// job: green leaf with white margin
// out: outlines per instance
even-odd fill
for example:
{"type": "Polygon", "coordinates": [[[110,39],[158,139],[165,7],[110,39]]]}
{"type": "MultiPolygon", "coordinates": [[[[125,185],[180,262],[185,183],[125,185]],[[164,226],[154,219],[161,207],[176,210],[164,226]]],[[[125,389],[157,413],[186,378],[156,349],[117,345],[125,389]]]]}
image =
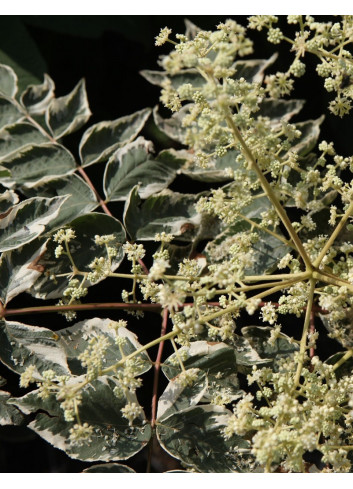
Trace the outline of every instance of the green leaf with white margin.
{"type": "MultiPolygon", "coordinates": [[[[280,259],[292,249],[286,243],[274,236],[261,229],[252,230],[258,234],[258,240],[252,244],[252,248],[253,252],[251,265],[244,269],[245,273],[249,275],[268,273],[276,269],[277,264],[280,259]]],[[[229,259],[229,248],[235,242],[237,234],[247,232],[251,229],[251,224],[241,217],[239,217],[234,224],[228,225],[223,225],[223,230],[215,239],[207,244],[205,251],[208,258],[211,263],[225,259],[229,259]]],[[[252,202],[241,210],[241,214],[247,218],[259,223],[260,213],[272,208],[272,204],[266,196],[257,198],[256,195],[252,202]]],[[[285,239],[281,231],[277,228],[275,233],[285,239]]]]}
{"type": "Polygon", "coordinates": [[[42,133],[31,124],[24,122],[6,126],[0,131],[0,161],[5,159],[13,155],[27,146],[35,145],[47,142],[49,140],[42,133]]]}
{"type": "Polygon", "coordinates": [[[276,53],[267,59],[260,59],[240,60],[236,61],[233,66],[236,70],[234,78],[238,79],[243,78],[248,82],[253,83],[257,83],[262,84],[265,74],[266,69],[274,63],[278,56],[278,54],[276,53]]]}
{"type": "Polygon", "coordinates": [[[177,89],[181,85],[186,84],[191,84],[195,88],[199,88],[206,83],[204,79],[196,69],[184,69],[175,74],[170,74],[166,71],[144,70],[140,71],[140,73],[150,84],[158,86],[162,88],[166,80],[170,80],[172,88],[177,89]]]}
{"type": "Polygon", "coordinates": [[[51,220],[47,227],[47,230],[54,230],[69,223],[74,219],[78,217],[86,214],[95,209],[98,205],[94,191],[90,188],[84,180],[74,173],[73,174],[46,182],[29,189],[21,189],[27,197],[38,196],[49,198],[59,196],[67,196],[67,198],[61,207],[58,216],[51,220]]]}
{"type": "Polygon", "coordinates": [[[24,114],[20,112],[16,106],[12,102],[5,98],[0,96],[0,130],[4,127],[15,123],[20,121],[24,118],[24,114]]]}
{"type": "Polygon", "coordinates": [[[2,180],[2,184],[9,187],[13,187],[18,186],[26,188],[30,188],[49,181],[59,176],[66,175],[72,173],[76,170],[76,163],[74,157],[65,147],[58,144],[47,143],[47,144],[35,145],[25,148],[13,155],[2,160],[3,166],[11,171],[11,177],[2,180]]]}
{"type": "Polygon", "coordinates": [[[54,97],[55,86],[54,82],[48,74],[44,74],[44,80],[42,84],[30,85],[25,89],[21,95],[20,100],[21,104],[25,107],[29,114],[34,115],[43,115],[45,112],[49,104],[54,97]]]}
{"type": "Polygon", "coordinates": [[[204,393],[204,399],[208,401],[219,394],[226,394],[232,400],[238,399],[241,393],[237,376],[237,350],[231,346],[221,342],[217,343],[204,341],[196,341],[191,343],[190,347],[183,346],[178,351],[178,355],[174,352],[163,364],[162,371],[170,381],[182,371],[179,363],[178,356],[182,359],[185,369],[196,368],[200,369],[207,374],[208,385],[207,392],[204,393]]]}
{"type": "Polygon", "coordinates": [[[178,112],[174,112],[170,118],[163,118],[158,112],[158,106],[155,106],[153,110],[153,115],[154,121],[158,129],[167,135],[171,139],[180,143],[185,144],[187,128],[182,126],[182,122],[184,118],[189,112],[191,104],[186,104],[178,112]]]}
{"type": "MultiPolygon", "coordinates": [[[[351,308],[346,308],[343,317],[340,317],[339,324],[340,331],[340,335],[334,335],[335,340],[347,350],[353,349],[353,331],[352,326],[353,316],[353,312],[351,308]]],[[[324,326],[329,334],[335,333],[336,328],[336,324],[331,320],[329,315],[323,314],[318,314],[324,326]]],[[[350,230],[348,234],[351,234],[350,230]]]]}
{"type": "Polygon", "coordinates": [[[283,99],[278,99],[266,98],[261,102],[259,110],[256,113],[256,118],[261,117],[267,117],[270,119],[271,125],[281,124],[282,121],[289,121],[292,117],[300,112],[304,105],[305,101],[306,100],[296,99],[287,100],[283,99]]]}
{"type": "Polygon", "coordinates": [[[178,157],[178,153],[173,150],[164,150],[155,157],[151,155],[153,148],[151,141],[146,141],[143,137],[139,137],[134,141],[117,150],[111,157],[106,166],[104,174],[104,190],[107,201],[119,201],[126,200],[132,188],[137,184],[139,184],[138,194],[144,199],[159,192],[168,186],[174,179],[178,170],[186,161],[178,157]]]}
{"type": "Polygon", "coordinates": [[[42,267],[37,265],[37,261],[46,249],[46,243],[39,243],[37,239],[17,249],[4,252],[1,256],[0,261],[0,297],[1,301],[4,306],[10,302],[15,297],[21,293],[29,290],[40,276],[43,271],[42,267]]]}
{"type": "Polygon", "coordinates": [[[163,423],[157,424],[157,437],[162,446],[168,453],[182,461],[187,466],[192,467],[201,472],[214,472],[219,473],[240,471],[236,457],[237,453],[248,453],[249,443],[245,440],[235,435],[227,441],[222,435],[222,429],[226,427],[231,412],[223,407],[211,405],[202,406],[194,406],[163,419],[163,423]]]}
{"type": "Polygon", "coordinates": [[[178,351],[178,356],[175,352],[163,362],[162,369],[163,372],[169,380],[175,378],[182,370],[177,357],[182,357],[183,364],[186,369],[197,368],[205,371],[216,376],[219,372],[225,375],[230,375],[236,372],[236,360],[234,348],[221,342],[217,343],[204,341],[194,341],[188,346],[181,347],[178,351]]]}
{"type": "Polygon", "coordinates": [[[294,140],[294,144],[291,148],[291,151],[295,151],[302,157],[307,155],[315,146],[318,140],[320,133],[320,126],[324,120],[326,116],[321,116],[320,118],[313,120],[308,120],[304,122],[298,123],[295,124],[296,128],[301,131],[302,135],[297,139],[294,140]]]}
{"type": "Polygon", "coordinates": [[[195,208],[195,204],[199,197],[198,195],[177,193],[166,189],[161,192],[157,195],[148,197],[145,201],[141,200],[138,193],[138,186],[135,186],[131,191],[129,196],[125,203],[124,216],[124,224],[130,236],[134,240],[153,240],[156,233],[166,232],[178,237],[178,240],[185,241],[191,241],[195,235],[197,228],[201,222],[201,215],[196,212],[195,208]]]}
{"type": "Polygon", "coordinates": [[[82,471],[84,473],[135,473],[135,471],[126,465],[115,463],[108,463],[104,464],[100,464],[94,465],[82,471]]]}
{"type": "MultiPolygon", "coordinates": [[[[123,417],[121,410],[127,403],[127,398],[117,398],[113,392],[115,384],[111,378],[102,377],[98,380],[92,381],[82,392],[82,400],[79,409],[81,423],[87,423],[94,428],[90,442],[85,441],[82,445],[70,444],[69,435],[74,422],[68,422],[64,420],[64,413],[55,397],[51,396],[47,399],[43,400],[38,397],[34,391],[19,399],[12,398],[11,402],[17,406],[26,414],[32,412],[43,411],[27,426],[55,447],[64,451],[72,458],[87,461],[111,461],[127,459],[140,451],[147,443],[151,436],[151,428],[143,414],[133,421],[133,426],[129,426],[128,420],[123,417]]],[[[135,394],[129,394],[129,401],[138,404],[135,394]]],[[[72,378],[72,383],[83,381],[81,377],[72,378]]]]}
{"type": "Polygon", "coordinates": [[[7,403],[7,401],[11,396],[11,394],[5,391],[0,390],[0,426],[11,425],[17,425],[21,424],[24,419],[23,414],[16,407],[12,405],[7,403]]]}
{"type": "Polygon", "coordinates": [[[0,251],[5,251],[17,248],[32,241],[42,233],[44,232],[47,224],[58,215],[61,206],[67,198],[67,196],[57,197],[49,199],[38,197],[25,200],[14,206],[9,210],[0,216],[0,251]]]}
{"type": "Polygon", "coordinates": [[[246,338],[238,335],[234,335],[234,345],[236,360],[237,368],[238,372],[245,374],[250,374],[254,365],[261,368],[271,365],[271,359],[261,357],[255,348],[251,345],[250,341],[246,338]]]}
{"type": "Polygon", "coordinates": [[[4,64],[0,64],[0,93],[5,96],[13,99],[17,92],[17,76],[12,68],[4,64]]]}
{"type": "MultiPolygon", "coordinates": [[[[205,80],[196,69],[191,68],[189,69],[182,69],[175,74],[171,74],[165,71],[149,70],[143,70],[139,72],[148,82],[159,87],[163,87],[166,80],[170,80],[172,88],[176,89],[183,84],[190,84],[195,88],[201,88],[206,82],[205,80]]],[[[245,60],[237,61],[234,65],[235,70],[236,68],[235,78],[245,78],[247,81],[261,83],[266,69],[273,63],[277,56],[273,55],[269,60],[245,60]]]]}
{"type": "Polygon", "coordinates": [[[87,122],[91,115],[88,102],[85,85],[85,81],[83,78],[68,95],[52,100],[46,110],[45,115],[46,123],[54,136],[58,139],[79,129],[87,122]]]}
{"type": "MultiPolygon", "coordinates": [[[[75,219],[68,225],[75,231],[76,238],[70,241],[70,247],[75,264],[80,271],[84,271],[90,272],[89,264],[97,257],[101,256],[106,257],[106,250],[104,246],[100,246],[95,243],[95,235],[107,235],[114,234],[115,240],[111,245],[125,243],[126,237],[124,229],[119,220],[105,214],[93,212],[75,219]]],[[[58,244],[51,239],[48,243],[46,252],[39,261],[38,265],[44,268],[45,272],[28,292],[36,298],[47,299],[57,298],[61,297],[68,284],[68,278],[56,275],[64,273],[70,273],[72,270],[70,261],[66,255],[62,255],[58,258],[55,258],[55,249],[58,244]],[[56,279],[49,278],[54,275],[56,279]]],[[[123,260],[124,254],[122,247],[120,245],[116,256],[112,259],[111,270],[115,271],[123,260]]],[[[88,287],[93,284],[86,280],[84,286],[88,287]]]]}
{"type": "Polygon", "coordinates": [[[187,160],[186,164],[180,169],[179,173],[185,174],[187,176],[192,179],[204,182],[219,182],[228,181],[232,179],[226,169],[230,169],[234,171],[241,171],[248,174],[242,164],[237,163],[236,159],[240,152],[235,150],[230,150],[224,156],[212,158],[209,162],[207,168],[202,168],[195,162],[193,156],[184,151],[180,152],[182,157],[183,154],[187,160]]]}
{"type": "Polygon", "coordinates": [[[70,374],[64,349],[58,344],[59,336],[54,332],[46,328],[28,325],[19,322],[0,320],[0,359],[5,365],[16,373],[21,374],[25,369],[34,364],[39,373],[52,368],[58,375],[66,375],[70,374]]]}
{"type": "Polygon", "coordinates": [[[275,361],[281,358],[286,358],[299,350],[298,344],[293,342],[291,338],[282,333],[275,341],[273,344],[269,343],[271,332],[273,328],[268,326],[263,327],[257,326],[246,326],[241,329],[242,334],[248,341],[253,349],[258,353],[261,358],[273,361],[275,366],[275,361]]]}
{"type": "MultiPolygon", "coordinates": [[[[260,275],[264,273],[269,273],[276,270],[278,262],[291,250],[287,245],[275,237],[261,230],[259,233],[259,239],[253,246],[254,254],[253,265],[246,270],[248,274],[260,275]]],[[[276,230],[277,234],[282,235],[281,230],[276,230]]]]}
{"type": "MultiPolygon", "coordinates": [[[[65,352],[70,370],[74,375],[82,375],[87,371],[81,364],[77,357],[87,348],[91,339],[102,334],[108,341],[109,345],[106,350],[105,357],[104,368],[107,368],[115,364],[122,359],[122,351],[126,357],[143,346],[138,342],[137,336],[126,328],[119,327],[116,334],[111,324],[115,322],[110,319],[93,318],[87,320],[81,321],[70,327],[56,331],[57,335],[61,338],[58,342],[65,352]],[[126,340],[121,346],[121,350],[117,346],[115,341],[117,337],[126,340]]],[[[147,352],[143,352],[136,357],[140,360],[140,366],[136,370],[136,375],[141,375],[146,372],[151,368],[152,364],[147,352]]],[[[116,374],[112,370],[111,375],[116,374]]]]}
{"type": "Polygon", "coordinates": [[[191,385],[184,387],[179,381],[178,376],[171,380],[165,390],[160,397],[158,401],[157,418],[157,422],[163,422],[163,420],[173,414],[184,410],[196,405],[201,401],[207,390],[208,384],[206,372],[197,369],[197,377],[191,385]]]}
{"type": "Polygon", "coordinates": [[[19,202],[19,197],[14,191],[10,190],[7,189],[0,184],[0,214],[4,213],[11,207],[19,202]]]}
{"type": "Polygon", "coordinates": [[[150,107],[136,112],[130,115],[119,118],[113,121],[104,121],[90,127],[83,135],[79,147],[79,151],[83,168],[108,159],[111,154],[119,148],[135,139],[145,124],[151,112],[150,107]]]}

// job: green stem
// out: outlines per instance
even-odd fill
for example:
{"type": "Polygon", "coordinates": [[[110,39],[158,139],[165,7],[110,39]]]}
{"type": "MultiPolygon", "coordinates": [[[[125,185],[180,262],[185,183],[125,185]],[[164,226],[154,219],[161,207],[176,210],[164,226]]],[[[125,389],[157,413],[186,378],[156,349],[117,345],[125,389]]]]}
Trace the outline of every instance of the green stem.
{"type": "Polygon", "coordinates": [[[298,387],[300,379],[301,372],[303,367],[304,359],[306,348],[307,338],[309,330],[310,325],[311,313],[313,305],[314,294],[316,282],[312,277],[310,280],[310,286],[308,303],[306,309],[305,319],[304,324],[302,336],[300,343],[299,357],[297,369],[294,381],[294,390],[298,387]]]}
{"type": "Polygon", "coordinates": [[[336,370],[344,363],[350,358],[353,356],[353,350],[351,349],[346,352],[344,356],[333,365],[333,369],[334,371],[336,370]]]}
{"type": "Polygon", "coordinates": [[[321,452],[324,449],[340,450],[341,449],[351,451],[353,450],[353,446],[349,445],[327,445],[323,444],[318,447],[318,448],[321,452]]]}
{"type": "Polygon", "coordinates": [[[296,248],[304,261],[307,270],[312,270],[311,262],[304,248],[302,243],[292,225],[284,209],[277,198],[271,186],[263,174],[257,163],[255,158],[242,137],[230,113],[225,118],[228,125],[232,131],[234,138],[241,146],[244,154],[251,167],[256,173],[259,179],[261,185],[277,212],[288,232],[296,248]]]}
{"type": "Polygon", "coordinates": [[[351,284],[343,279],[338,278],[340,277],[335,277],[335,278],[328,275],[323,272],[319,272],[315,271],[312,273],[312,277],[317,280],[319,280],[326,283],[340,287],[345,287],[349,290],[353,292],[353,284],[351,284]]]}
{"type": "MultiPolygon", "coordinates": [[[[278,286],[272,287],[266,291],[262,292],[247,299],[247,300],[259,298],[261,299],[267,296],[271,295],[284,289],[289,287],[294,284],[301,281],[301,279],[296,279],[287,282],[283,282],[278,286]]],[[[238,311],[240,306],[234,305],[213,313],[202,317],[198,319],[198,322],[203,324],[219,317],[223,315],[238,311]]],[[[307,279],[310,275],[310,272],[307,272],[307,279]]]]}
{"type": "Polygon", "coordinates": [[[239,217],[247,222],[251,225],[263,231],[264,231],[273,236],[277,239],[281,241],[288,246],[295,248],[289,241],[275,232],[270,230],[270,229],[262,227],[257,223],[251,219],[248,218],[240,213],[239,212],[239,217]]]}
{"type": "MultiPolygon", "coordinates": [[[[66,251],[65,253],[67,256],[70,262],[72,267],[73,275],[76,275],[78,271],[78,270],[75,264],[69,248],[68,242],[65,240],[64,242],[66,251]]],[[[87,275],[84,271],[83,274],[85,276],[87,275]]]]}
{"type": "Polygon", "coordinates": [[[181,331],[175,330],[174,330],[152,341],[136,350],[126,357],[115,364],[102,370],[100,375],[104,375],[112,371],[121,366],[128,360],[147,350],[152,347],[157,345],[160,343],[175,337],[181,331]]]}
{"type": "MultiPolygon", "coordinates": [[[[246,285],[238,287],[231,286],[226,289],[219,289],[215,290],[214,295],[218,295],[216,296],[227,294],[252,291],[253,290],[257,290],[263,288],[267,288],[272,287],[283,284],[283,280],[278,280],[280,281],[276,281],[246,286],[246,285]]],[[[187,296],[197,297],[201,297],[206,295],[209,289],[204,290],[202,289],[197,292],[190,294],[188,292],[187,296]]],[[[286,277],[287,279],[290,275],[286,277]]]]}
{"type": "Polygon", "coordinates": [[[304,280],[310,277],[310,273],[306,272],[298,272],[300,273],[286,274],[281,274],[265,275],[245,276],[243,279],[244,282],[253,282],[264,281],[268,280],[269,281],[279,279],[290,279],[288,280],[295,279],[299,279],[304,280]]]}
{"type": "Polygon", "coordinates": [[[350,216],[353,212],[353,202],[351,202],[348,208],[343,216],[332,233],[330,237],[321,251],[319,255],[316,259],[313,264],[315,268],[318,268],[321,263],[322,260],[343,228],[344,227],[346,222],[350,216]]]}

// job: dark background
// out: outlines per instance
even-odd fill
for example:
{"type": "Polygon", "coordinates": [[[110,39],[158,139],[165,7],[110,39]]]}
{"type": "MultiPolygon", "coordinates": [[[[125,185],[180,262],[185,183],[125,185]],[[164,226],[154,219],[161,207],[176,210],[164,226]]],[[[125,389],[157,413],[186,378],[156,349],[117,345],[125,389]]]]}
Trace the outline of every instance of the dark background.
{"type": "MultiPolygon", "coordinates": [[[[154,45],[154,39],[161,27],[170,26],[174,33],[184,33],[184,16],[1,16],[0,21],[0,62],[12,65],[21,76],[20,83],[22,89],[29,83],[41,83],[44,71],[51,76],[56,85],[56,97],[69,93],[81,78],[85,77],[89,102],[93,115],[85,128],[66,139],[65,143],[76,156],[81,133],[91,124],[104,120],[111,120],[157,104],[159,99],[159,88],[149,84],[138,72],[144,69],[158,69],[157,60],[159,55],[169,51],[169,45],[159,48],[154,45]]],[[[0,472],[78,472],[92,464],[73,460],[41,439],[28,429],[19,427],[0,427],[0,472]]],[[[315,71],[315,60],[308,57],[307,76],[296,81],[296,90],[292,96],[308,100],[297,120],[314,119],[319,117],[330,99],[315,71]]],[[[329,114],[326,109],[326,118],[322,126],[322,138],[334,142],[338,153],[347,156],[352,153],[352,117],[346,117],[342,120],[329,114]]],[[[268,58],[277,50],[279,58],[270,71],[286,70],[295,54],[288,55],[288,45],[273,46],[266,41],[266,34],[250,31],[250,37],[255,41],[255,54],[251,57],[268,58]]],[[[189,20],[205,30],[213,30],[218,23],[230,17],[246,26],[246,16],[188,16],[189,20]]],[[[87,300],[117,301],[116,290],[109,279],[90,290],[87,300]]],[[[42,315],[14,318],[27,323],[58,329],[68,326],[64,319],[42,315]]],[[[157,336],[160,326],[160,318],[155,313],[151,318],[155,325],[148,338],[142,330],[143,321],[136,323],[136,331],[142,343],[157,336]]],[[[9,390],[16,396],[24,393],[18,387],[18,376],[7,371],[0,365],[0,371],[9,381],[4,390],[9,390]]],[[[146,468],[146,453],[140,453],[126,463],[138,471],[144,472],[146,468]]],[[[152,374],[148,375],[139,395],[143,404],[150,404],[152,374]]],[[[158,453],[151,470],[162,471],[175,467],[158,453]]],[[[23,307],[40,303],[26,295],[21,295],[11,303],[11,307],[23,307]]],[[[99,190],[101,180],[101,170],[97,165],[87,171],[99,190]]],[[[185,190],[191,183],[180,177],[175,184],[175,189],[185,190]]],[[[284,27],[286,34],[291,35],[294,27],[284,27]]],[[[118,216],[122,206],[110,209],[118,216]]],[[[80,313],[78,321],[90,316],[80,313]]],[[[194,192],[202,189],[196,189],[194,181],[190,190],[194,192]]],[[[108,317],[124,317],[115,313],[108,317]]],[[[155,357],[156,352],[152,351],[150,356],[155,357]]],[[[324,20],[321,15],[316,20],[324,20]]],[[[281,25],[286,26],[281,18],[281,25]]]]}

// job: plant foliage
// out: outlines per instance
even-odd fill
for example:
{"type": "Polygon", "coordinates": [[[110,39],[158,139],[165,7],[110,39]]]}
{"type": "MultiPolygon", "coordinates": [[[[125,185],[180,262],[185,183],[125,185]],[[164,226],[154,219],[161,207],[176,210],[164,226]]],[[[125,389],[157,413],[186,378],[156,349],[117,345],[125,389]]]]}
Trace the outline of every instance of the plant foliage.
{"type": "Polygon", "coordinates": [[[353,210],[353,158],[337,155],[333,143],[319,140],[322,118],[299,121],[304,101],[289,98],[297,78],[305,76],[304,52],[319,59],[316,70],[329,93],[336,93],[328,109],[341,118],[351,109],[353,18],[320,22],[309,16],[287,16],[296,33],[292,40],[283,35],[275,16],[251,16],[248,29],[266,30],[269,43],[289,42],[293,58],[286,72],[271,72],[276,55],[267,60],[250,59],[253,52],[251,33],[231,19],[212,32],[202,30],[187,21],[187,33],[173,36],[169,28],[162,29],[155,42],[157,46],[170,42],[174,50],[160,58],[161,71],[143,70],[142,76],[161,89],[162,108],[145,108],[124,117],[87,126],[91,113],[83,79],[67,95],[56,98],[54,81],[46,74],[42,83],[19,89],[18,76],[10,66],[0,64],[0,316],[0,362],[19,376],[20,395],[0,390],[0,425],[24,425],[70,457],[94,464],[84,472],[133,472],[128,459],[139,452],[146,454],[148,468],[157,443],[187,471],[198,472],[353,472],[350,455],[353,450],[353,385],[352,362],[353,246],[350,240],[353,210]],[[23,315],[44,313],[61,314],[61,321],[73,321],[83,310],[90,317],[57,330],[20,321],[23,315]],[[115,302],[92,301],[96,284],[106,281],[114,286],[115,302]],[[44,302],[31,308],[11,308],[11,301],[24,292],[44,302]],[[141,401],[140,389],[149,371],[154,373],[149,402],[141,401]],[[319,337],[338,341],[338,351],[325,354],[319,347],[319,337]],[[66,136],[81,129],[80,141],[76,150],[66,148],[66,136]],[[94,186],[89,173],[94,164],[102,179],[94,186]],[[159,136],[154,142],[146,138],[145,123],[159,136]],[[188,190],[175,187],[178,178],[188,179],[188,190]],[[141,340],[143,329],[153,335],[150,341],[141,340]],[[164,374],[165,389],[160,393],[159,374],[164,374]]]}

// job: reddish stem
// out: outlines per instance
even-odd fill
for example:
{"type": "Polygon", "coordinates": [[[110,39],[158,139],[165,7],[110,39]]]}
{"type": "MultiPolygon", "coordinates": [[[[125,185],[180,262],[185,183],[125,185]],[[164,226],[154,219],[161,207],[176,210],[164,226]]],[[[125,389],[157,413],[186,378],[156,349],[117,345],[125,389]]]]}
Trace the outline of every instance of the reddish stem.
{"type": "MultiPolygon", "coordinates": [[[[31,307],[11,309],[5,309],[0,302],[0,318],[8,316],[31,314],[37,314],[54,312],[69,311],[97,310],[102,309],[114,309],[139,310],[160,311],[162,308],[161,304],[157,303],[153,304],[131,303],[95,303],[83,304],[42,306],[38,307],[31,307]]],[[[313,307],[313,311],[323,314],[327,314],[327,311],[318,307],[313,307]]],[[[208,302],[207,306],[220,307],[220,302],[208,302]]],[[[181,309],[192,304],[193,303],[185,303],[178,307],[181,309]]],[[[264,306],[267,302],[260,302],[259,307],[264,306]]],[[[279,307],[279,303],[271,303],[277,307],[279,307]]],[[[303,310],[305,310],[304,306],[303,310]]]]}
{"type": "MultiPolygon", "coordinates": [[[[36,314],[66,311],[76,311],[106,309],[116,309],[139,310],[160,311],[162,308],[161,304],[157,303],[153,304],[131,303],[91,303],[83,304],[61,305],[57,305],[11,309],[4,308],[0,302],[0,318],[8,316],[31,314],[36,314]]],[[[219,302],[209,302],[208,305],[213,306],[219,306],[219,302]]],[[[189,306],[193,303],[185,303],[180,306],[180,309],[187,306],[189,306]]]]}
{"type": "Polygon", "coordinates": [[[103,200],[100,196],[86,172],[82,166],[78,166],[77,169],[91,189],[94,193],[100,205],[105,213],[110,216],[113,217],[113,215],[112,214],[103,200]]]}
{"type": "MultiPolygon", "coordinates": [[[[160,369],[161,361],[164,345],[164,341],[160,341],[156,359],[154,366],[154,373],[152,401],[151,414],[151,421],[152,435],[151,439],[149,443],[149,447],[147,465],[147,472],[150,472],[151,466],[151,462],[153,451],[154,429],[156,421],[157,410],[158,392],[158,386],[160,369]]],[[[161,331],[161,337],[166,334],[168,318],[169,315],[168,308],[163,309],[163,317],[161,331]]]]}
{"type": "Polygon", "coordinates": [[[149,310],[158,312],[161,308],[161,304],[150,304],[128,303],[116,303],[92,303],[86,304],[64,305],[57,306],[57,305],[50,306],[32,307],[13,309],[0,309],[0,313],[1,317],[11,316],[15,315],[32,314],[48,313],[52,312],[71,311],[93,310],[100,309],[116,309],[139,310],[149,310]]]}
{"type": "Polygon", "coordinates": [[[149,273],[149,271],[147,267],[144,263],[142,259],[140,259],[139,257],[138,262],[142,268],[145,274],[148,275],[149,273]]]}

